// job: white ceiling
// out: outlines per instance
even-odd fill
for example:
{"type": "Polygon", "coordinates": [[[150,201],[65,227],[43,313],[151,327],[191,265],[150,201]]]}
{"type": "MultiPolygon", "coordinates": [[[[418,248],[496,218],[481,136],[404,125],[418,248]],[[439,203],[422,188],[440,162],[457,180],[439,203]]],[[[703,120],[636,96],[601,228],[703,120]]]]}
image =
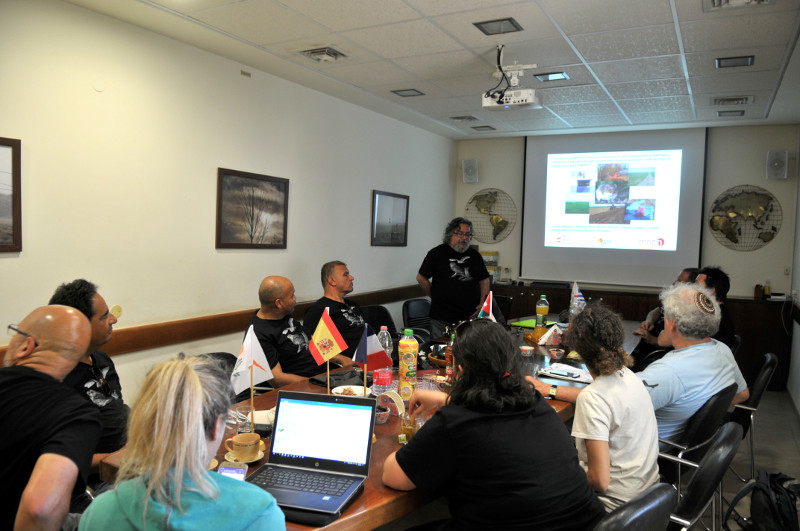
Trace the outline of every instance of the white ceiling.
{"type": "Polygon", "coordinates": [[[74,0],[67,1],[153,31],[431,131],[454,139],[679,127],[780,123],[800,123],[800,52],[796,51],[800,26],[800,0],[772,0],[766,4],[730,7],[704,12],[701,0],[74,0]],[[481,106],[481,94],[495,86],[497,45],[504,44],[503,64],[537,64],[520,78],[521,88],[534,88],[541,98],[543,109],[488,111],[481,106]],[[524,31],[493,36],[485,36],[472,23],[513,16],[524,31]],[[319,63],[300,55],[296,51],[330,45],[348,56],[335,62],[319,63]],[[715,57],[755,55],[754,65],[716,70],[715,57]],[[750,104],[712,106],[712,97],[751,96],[750,104]],[[570,80],[541,83],[532,74],[564,70],[570,80]],[[390,91],[413,88],[425,95],[402,99],[390,91]],[[717,117],[717,110],[745,110],[743,117],[717,117]],[[474,116],[477,121],[457,122],[454,116],[474,116]],[[480,133],[472,128],[489,125],[495,130],[480,133]]]}

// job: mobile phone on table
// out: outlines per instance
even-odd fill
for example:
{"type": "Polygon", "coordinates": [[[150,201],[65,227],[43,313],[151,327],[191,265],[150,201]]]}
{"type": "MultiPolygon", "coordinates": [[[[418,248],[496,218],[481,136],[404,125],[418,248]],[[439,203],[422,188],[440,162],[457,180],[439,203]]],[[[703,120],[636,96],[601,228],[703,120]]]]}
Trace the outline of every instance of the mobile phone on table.
{"type": "Polygon", "coordinates": [[[237,463],[225,461],[219,465],[218,472],[223,475],[237,479],[244,480],[248,469],[248,465],[243,463],[237,463]]]}
{"type": "Polygon", "coordinates": [[[578,378],[580,375],[576,373],[569,372],[556,370],[549,371],[550,376],[551,375],[564,377],[573,378],[578,378]]]}

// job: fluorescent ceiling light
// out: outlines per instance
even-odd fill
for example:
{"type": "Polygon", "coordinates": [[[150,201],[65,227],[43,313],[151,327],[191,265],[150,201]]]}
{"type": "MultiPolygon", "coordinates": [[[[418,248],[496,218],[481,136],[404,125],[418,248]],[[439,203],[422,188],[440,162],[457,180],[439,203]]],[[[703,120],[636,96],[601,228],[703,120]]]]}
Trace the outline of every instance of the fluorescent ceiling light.
{"type": "Polygon", "coordinates": [[[716,58],[715,61],[716,68],[724,68],[746,66],[752,66],[754,63],[754,58],[753,54],[748,56],[729,57],[723,58],[716,58]]]}
{"type": "Polygon", "coordinates": [[[745,112],[744,110],[730,110],[726,111],[717,111],[717,116],[720,117],[737,117],[744,116],[745,112]]]}
{"type": "Polygon", "coordinates": [[[472,23],[486,35],[494,35],[515,32],[522,31],[523,29],[513,18],[509,17],[509,18],[472,23]]]}
{"type": "Polygon", "coordinates": [[[495,129],[494,127],[487,125],[483,125],[479,126],[474,126],[471,128],[477,131],[494,131],[495,129]]]}
{"type": "Polygon", "coordinates": [[[412,89],[404,89],[392,90],[391,92],[399,96],[404,97],[410,97],[426,95],[424,93],[416,89],[410,88],[412,89]]]}
{"type": "Polygon", "coordinates": [[[570,79],[568,75],[564,72],[551,72],[549,73],[535,74],[535,76],[539,81],[544,82],[562,80],[566,80],[570,79]]]}

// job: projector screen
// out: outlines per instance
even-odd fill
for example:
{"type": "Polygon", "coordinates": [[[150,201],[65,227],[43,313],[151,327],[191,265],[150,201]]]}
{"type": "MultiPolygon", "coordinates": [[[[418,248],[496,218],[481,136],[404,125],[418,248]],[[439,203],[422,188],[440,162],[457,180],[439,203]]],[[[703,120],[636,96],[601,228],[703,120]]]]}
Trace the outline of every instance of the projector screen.
{"type": "Polygon", "coordinates": [[[703,218],[702,205],[706,130],[700,129],[626,133],[527,137],[523,213],[523,225],[520,276],[525,279],[584,282],[659,287],[671,283],[682,268],[698,266],[703,218]]]}

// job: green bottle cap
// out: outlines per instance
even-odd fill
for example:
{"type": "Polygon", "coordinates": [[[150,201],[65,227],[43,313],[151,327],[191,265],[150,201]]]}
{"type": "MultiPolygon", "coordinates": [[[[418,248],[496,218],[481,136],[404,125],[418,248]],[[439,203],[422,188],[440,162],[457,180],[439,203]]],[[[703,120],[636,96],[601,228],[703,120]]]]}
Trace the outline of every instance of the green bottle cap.
{"type": "Polygon", "coordinates": [[[413,335],[413,330],[411,329],[404,329],[404,334],[407,335],[413,335]]]}

